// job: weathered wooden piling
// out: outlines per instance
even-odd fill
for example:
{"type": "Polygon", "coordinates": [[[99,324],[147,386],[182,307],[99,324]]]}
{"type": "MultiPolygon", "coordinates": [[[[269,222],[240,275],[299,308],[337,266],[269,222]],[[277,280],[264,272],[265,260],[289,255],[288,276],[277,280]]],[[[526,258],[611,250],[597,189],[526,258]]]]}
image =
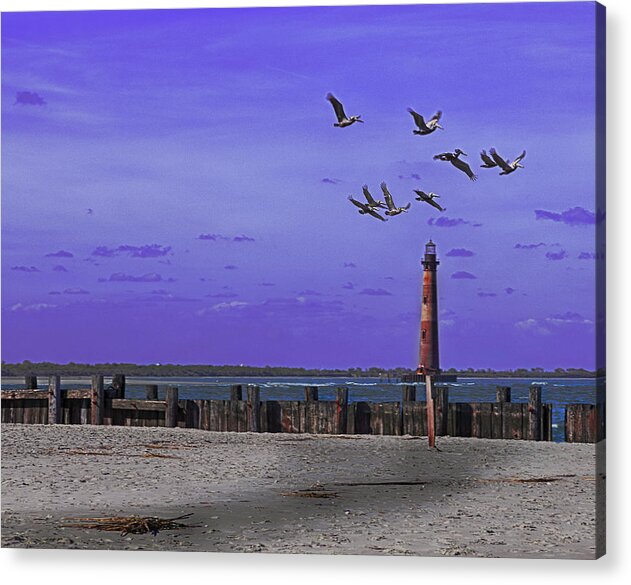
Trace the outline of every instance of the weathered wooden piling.
{"type": "Polygon", "coordinates": [[[336,390],[336,410],[337,412],[336,423],[337,434],[347,434],[348,417],[349,390],[345,387],[338,387],[336,390]]]}
{"type": "Polygon", "coordinates": [[[402,391],[402,401],[407,402],[416,401],[416,385],[404,385],[402,391]]]}
{"type": "Polygon", "coordinates": [[[527,439],[530,440],[540,441],[542,438],[542,390],[541,386],[531,386],[529,390],[528,415],[528,428],[527,439]]]}
{"type": "Polygon", "coordinates": [[[428,445],[431,449],[435,447],[435,419],[434,394],[431,375],[425,375],[426,387],[426,409],[427,421],[428,445]]]}
{"type": "Polygon", "coordinates": [[[62,422],[62,400],[60,375],[49,376],[48,393],[48,424],[58,424],[62,422]]]}
{"type": "Polygon", "coordinates": [[[158,400],[158,385],[152,384],[150,385],[146,385],[145,388],[145,394],[146,400],[151,400],[153,401],[158,400]]]}
{"type": "Polygon", "coordinates": [[[232,385],[230,389],[230,400],[233,401],[239,401],[243,400],[243,398],[242,385],[238,384],[234,385],[232,385]]]}
{"type": "Polygon", "coordinates": [[[114,390],[115,394],[115,398],[121,399],[125,399],[125,392],[126,380],[125,375],[121,374],[116,374],[112,377],[112,381],[111,385],[114,390]]]}
{"type": "Polygon", "coordinates": [[[448,434],[448,416],[449,412],[448,391],[448,386],[435,386],[434,391],[435,399],[434,403],[435,415],[435,432],[437,436],[444,436],[448,434]]]}
{"type": "Polygon", "coordinates": [[[504,386],[496,386],[496,402],[499,403],[511,402],[511,388],[504,386]]]}
{"type": "Polygon", "coordinates": [[[166,389],[166,395],[165,426],[172,428],[176,427],[178,422],[179,403],[179,387],[169,386],[166,389]]]}
{"type": "Polygon", "coordinates": [[[306,386],[305,389],[305,400],[308,402],[314,401],[318,401],[319,398],[318,395],[319,394],[317,386],[306,386]]]}
{"type": "Polygon", "coordinates": [[[25,375],[25,389],[29,390],[32,389],[37,389],[38,385],[37,380],[37,376],[35,375],[25,375]]]}
{"type": "Polygon", "coordinates": [[[91,394],[90,401],[91,423],[93,425],[103,425],[105,392],[104,387],[104,380],[103,375],[93,375],[91,381],[91,394]]]}
{"type": "Polygon", "coordinates": [[[251,432],[261,432],[260,420],[261,416],[260,387],[255,385],[248,385],[247,389],[248,423],[248,427],[251,432]]]}

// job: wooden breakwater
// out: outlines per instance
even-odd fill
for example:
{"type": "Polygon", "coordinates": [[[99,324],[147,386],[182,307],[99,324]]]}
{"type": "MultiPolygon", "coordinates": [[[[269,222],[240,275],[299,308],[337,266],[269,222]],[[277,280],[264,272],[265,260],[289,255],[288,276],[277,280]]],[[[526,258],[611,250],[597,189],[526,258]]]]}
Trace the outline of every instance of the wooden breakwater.
{"type": "MultiPolygon", "coordinates": [[[[133,426],[157,426],[195,428],[210,431],[404,435],[427,436],[427,411],[425,402],[416,400],[416,385],[403,385],[401,401],[376,403],[362,401],[350,403],[348,388],[336,388],[335,400],[319,400],[318,387],[305,386],[305,400],[261,400],[259,386],[232,385],[228,399],[222,400],[179,399],[178,387],[166,387],[163,400],[158,399],[158,385],[145,386],[145,399],[125,399],[125,376],[116,375],[106,389],[102,375],[94,375],[89,389],[62,388],[60,376],[50,376],[46,390],[37,390],[37,377],[25,376],[25,389],[2,391],[1,422],[35,424],[83,424],[133,426]]],[[[541,386],[530,387],[528,403],[511,403],[510,387],[497,387],[496,402],[449,403],[447,386],[436,386],[434,390],[436,436],[539,440],[552,440],[552,405],[541,402],[541,386]]],[[[604,405],[567,405],[565,416],[565,437],[569,442],[596,442],[604,437],[604,405]]]]}

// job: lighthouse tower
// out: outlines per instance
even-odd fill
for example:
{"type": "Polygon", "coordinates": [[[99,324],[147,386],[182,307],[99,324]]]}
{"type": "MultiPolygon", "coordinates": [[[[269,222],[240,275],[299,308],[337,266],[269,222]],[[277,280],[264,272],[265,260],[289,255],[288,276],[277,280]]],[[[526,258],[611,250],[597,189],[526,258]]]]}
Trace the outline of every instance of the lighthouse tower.
{"type": "Polygon", "coordinates": [[[434,375],[439,373],[438,317],[437,278],[437,267],[439,262],[436,258],[436,246],[430,239],[425,248],[425,253],[421,263],[423,267],[423,286],[421,310],[420,357],[417,374],[428,375],[434,375]]]}

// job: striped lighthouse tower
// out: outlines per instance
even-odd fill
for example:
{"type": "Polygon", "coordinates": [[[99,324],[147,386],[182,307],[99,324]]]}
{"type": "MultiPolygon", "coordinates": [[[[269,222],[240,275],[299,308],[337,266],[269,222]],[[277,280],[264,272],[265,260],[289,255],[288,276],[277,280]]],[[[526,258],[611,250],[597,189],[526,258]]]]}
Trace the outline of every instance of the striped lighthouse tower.
{"type": "Polygon", "coordinates": [[[421,311],[420,356],[417,374],[432,375],[439,373],[438,317],[437,276],[437,267],[439,262],[436,258],[436,246],[430,238],[425,247],[425,253],[421,263],[423,267],[423,285],[421,311]]]}

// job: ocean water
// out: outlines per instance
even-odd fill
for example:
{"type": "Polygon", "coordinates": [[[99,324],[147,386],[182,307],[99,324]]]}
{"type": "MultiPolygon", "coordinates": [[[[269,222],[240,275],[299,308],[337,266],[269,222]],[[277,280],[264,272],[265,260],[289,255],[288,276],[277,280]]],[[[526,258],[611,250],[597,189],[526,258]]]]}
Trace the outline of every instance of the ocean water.
{"type": "MultiPolygon", "coordinates": [[[[304,386],[309,385],[318,386],[320,400],[334,400],[336,387],[344,386],[349,388],[349,401],[385,402],[401,400],[403,383],[389,382],[376,378],[251,378],[203,377],[127,377],[126,398],[145,398],[145,384],[158,384],[159,398],[163,397],[165,387],[169,385],[178,386],[180,399],[228,399],[231,384],[243,384],[245,397],[245,384],[259,385],[262,400],[304,400],[304,386]]],[[[591,378],[547,378],[539,380],[528,378],[459,378],[457,382],[440,383],[449,387],[449,402],[495,402],[495,386],[510,386],[512,402],[527,402],[530,385],[540,385],[542,389],[542,401],[553,405],[553,440],[564,441],[564,405],[579,403],[596,404],[597,383],[604,385],[604,381],[591,378]]],[[[62,385],[75,387],[90,386],[87,378],[70,380],[62,378],[62,385]]],[[[7,391],[24,383],[15,379],[4,379],[3,386],[7,391]]],[[[417,388],[417,398],[423,401],[425,392],[424,385],[417,388]]],[[[40,385],[45,381],[40,379],[40,385]]]]}

